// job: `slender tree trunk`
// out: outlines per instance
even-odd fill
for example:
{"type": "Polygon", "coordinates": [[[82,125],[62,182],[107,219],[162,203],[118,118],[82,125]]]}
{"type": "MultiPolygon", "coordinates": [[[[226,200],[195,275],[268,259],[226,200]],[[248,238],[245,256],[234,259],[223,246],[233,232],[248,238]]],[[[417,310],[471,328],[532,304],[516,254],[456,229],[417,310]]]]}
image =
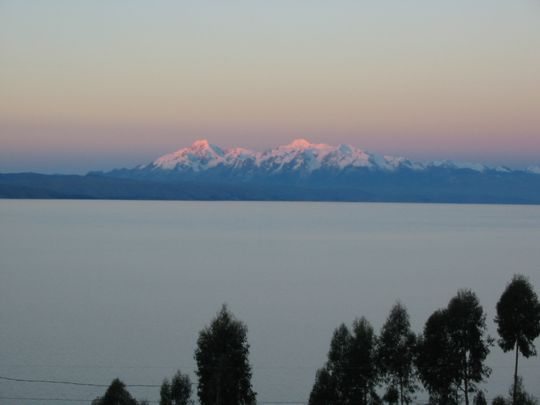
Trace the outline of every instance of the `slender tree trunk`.
{"type": "Polygon", "coordinates": [[[465,405],[469,405],[469,356],[467,352],[464,355],[464,381],[465,401],[465,405]]]}
{"type": "Polygon", "coordinates": [[[518,368],[518,356],[519,352],[518,347],[518,343],[516,339],[515,356],[515,363],[514,378],[513,397],[513,404],[516,405],[517,397],[517,386],[518,376],[517,372],[518,368]]]}
{"type": "Polygon", "coordinates": [[[400,404],[403,405],[404,401],[403,392],[403,381],[401,377],[400,378],[400,383],[399,381],[400,391],[400,404]]]}
{"type": "Polygon", "coordinates": [[[469,405],[468,388],[469,390],[468,383],[468,379],[469,378],[465,377],[464,382],[465,400],[466,405],[469,405]]]}

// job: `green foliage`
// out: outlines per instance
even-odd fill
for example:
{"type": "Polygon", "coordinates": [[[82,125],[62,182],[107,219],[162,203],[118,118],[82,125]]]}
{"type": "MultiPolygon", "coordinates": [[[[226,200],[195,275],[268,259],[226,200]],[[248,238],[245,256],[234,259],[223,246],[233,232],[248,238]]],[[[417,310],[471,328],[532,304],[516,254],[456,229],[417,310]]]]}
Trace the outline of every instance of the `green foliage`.
{"type": "Polygon", "coordinates": [[[106,391],[103,397],[97,399],[92,402],[93,405],[137,405],[137,401],[133,398],[129,392],[128,392],[124,383],[118,379],[114,379],[109,386],[106,391]]]}
{"type": "Polygon", "coordinates": [[[510,399],[507,400],[508,404],[519,405],[538,405],[538,400],[528,393],[525,390],[523,386],[522,380],[519,376],[514,386],[510,387],[508,394],[510,399]],[[515,391],[515,402],[512,401],[513,396],[515,391]]]}
{"type": "Polygon", "coordinates": [[[524,390],[522,379],[518,376],[516,383],[511,385],[508,391],[508,397],[498,396],[493,399],[492,404],[495,405],[538,405],[538,400],[524,390]],[[514,399],[514,393],[515,395],[515,402],[514,399]]]}
{"type": "Polygon", "coordinates": [[[199,400],[202,405],[238,405],[255,403],[256,394],[252,391],[251,380],[251,368],[248,361],[249,351],[249,345],[247,341],[247,327],[233,316],[224,305],[208,327],[204,328],[199,335],[195,357],[197,365],[197,375],[199,380],[198,389],[199,400]]]}
{"type": "Polygon", "coordinates": [[[349,368],[349,358],[352,338],[350,332],[345,324],[341,324],[334,332],[331,342],[328,355],[328,359],[326,367],[333,380],[334,394],[334,400],[340,403],[345,403],[346,398],[348,395],[351,388],[351,371],[349,368]]]}
{"type": "Polygon", "coordinates": [[[171,388],[169,381],[166,379],[164,379],[161,386],[160,391],[160,400],[159,404],[162,405],[172,405],[171,388]]]}
{"type": "Polygon", "coordinates": [[[449,403],[457,397],[457,388],[455,382],[455,377],[451,371],[458,365],[452,349],[449,330],[448,313],[446,309],[442,309],[434,312],[428,319],[425,324],[423,334],[419,340],[417,347],[417,352],[416,363],[420,378],[424,386],[430,394],[431,402],[438,403],[449,403]]]}
{"type": "MultiPolygon", "coordinates": [[[[513,279],[507,286],[500,298],[496,306],[497,314],[495,321],[498,325],[499,345],[505,352],[515,349],[514,387],[517,389],[518,385],[518,355],[520,351],[525,358],[536,355],[536,349],[534,345],[534,341],[540,334],[540,304],[537,296],[527,278],[520,275],[514,275],[513,279]]],[[[513,393],[513,402],[517,402],[517,391],[513,393]]]]}
{"type": "Polygon", "coordinates": [[[316,376],[315,383],[309,397],[309,404],[316,405],[331,405],[335,403],[335,386],[333,377],[330,373],[326,368],[322,368],[317,371],[316,376]]]}
{"type": "Polygon", "coordinates": [[[363,404],[380,402],[374,390],[378,375],[375,359],[376,340],[372,326],[364,317],[353,322],[353,331],[352,335],[346,325],[342,324],[334,332],[331,342],[326,365],[323,369],[318,370],[315,383],[310,395],[309,404],[313,405],[330,404],[363,404]]]}
{"type": "Polygon", "coordinates": [[[458,393],[464,394],[466,404],[469,404],[469,394],[477,391],[476,384],[488,377],[491,371],[484,363],[492,343],[490,338],[484,336],[486,328],[484,312],[475,294],[469,290],[460,290],[456,296],[451,299],[446,309],[436,311],[428,320],[424,329],[424,334],[418,346],[417,366],[423,383],[433,397],[441,401],[457,401],[458,393]]]}
{"type": "Polygon", "coordinates": [[[487,401],[483,392],[482,390],[478,391],[474,399],[473,404],[476,405],[487,405],[487,401]]]}
{"type": "Polygon", "coordinates": [[[368,403],[369,398],[373,399],[375,395],[374,389],[379,375],[376,362],[376,345],[377,343],[373,328],[366,319],[363,317],[354,321],[353,325],[349,351],[349,360],[348,364],[351,382],[349,403],[368,403]]]}
{"type": "Polygon", "coordinates": [[[174,405],[187,405],[190,399],[192,391],[190,379],[188,375],[183,375],[180,371],[176,371],[178,372],[173,376],[171,384],[171,398],[174,405]]]}
{"type": "Polygon", "coordinates": [[[192,391],[191,382],[188,376],[183,374],[179,371],[173,376],[171,383],[166,379],[163,382],[160,389],[160,405],[186,405],[189,403],[192,391]]]}
{"type": "Polygon", "coordinates": [[[505,352],[512,350],[517,346],[522,355],[526,357],[534,356],[536,352],[533,342],[540,334],[540,305],[537,295],[534,290],[528,279],[521,275],[515,275],[502,294],[496,307],[497,313],[495,320],[498,326],[497,330],[500,336],[499,345],[505,352]]]}
{"type": "Polygon", "coordinates": [[[458,360],[458,364],[454,371],[456,381],[460,384],[467,403],[468,403],[468,393],[476,391],[476,384],[482,381],[490,375],[491,370],[483,364],[489,353],[492,339],[484,337],[486,328],[485,315],[476,295],[471,290],[460,290],[456,296],[450,300],[447,308],[449,333],[452,351],[458,360]]]}
{"type": "Polygon", "coordinates": [[[393,307],[381,331],[378,344],[378,363],[382,374],[390,385],[399,389],[399,399],[402,404],[410,402],[411,396],[417,388],[415,383],[416,379],[414,360],[416,345],[416,337],[410,328],[409,316],[405,307],[398,302],[393,307]]]}

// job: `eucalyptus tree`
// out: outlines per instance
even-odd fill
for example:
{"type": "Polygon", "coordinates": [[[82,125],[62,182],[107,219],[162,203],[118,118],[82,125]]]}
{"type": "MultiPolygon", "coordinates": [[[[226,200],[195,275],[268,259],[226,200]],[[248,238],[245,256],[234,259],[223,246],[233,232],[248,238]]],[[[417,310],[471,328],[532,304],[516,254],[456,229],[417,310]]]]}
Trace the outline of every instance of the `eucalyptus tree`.
{"type": "Polygon", "coordinates": [[[192,389],[192,385],[189,377],[187,374],[183,374],[179,371],[173,376],[171,382],[171,397],[173,405],[188,405],[191,397],[192,389]]]}
{"type": "Polygon", "coordinates": [[[416,342],[416,335],[411,331],[409,317],[407,310],[402,304],[398,302],[393,306],[387,319],[381,331],[378,343],[378,352],[377,354],[380,371],[388,385],[398,388],[399,394],[399,400],[400,404],[409,403],[412,395],[416,389],[416,374],[414,361],[416,342]]]}
{"type": "Polygon", "coordinates": [[[316,376],[314,385],[310,394],[308,404],[313,405],[331,405],[335,404],[335,380],[326,367],[324,367],[316,371],[316,376]]]}
{"type": "Polygon", "coordinates": [[[487,401],[483,392],[484,391],[478,391],[473,401],[474,405],[487,405],[487,401]]]}
{"type": "Polygon", "coordinates": [[[255,403],[256,393],[252,390],[251,379],[252,374],[249,362],[249,345],[247,339],[247,328],[244,323],[236,319],[224,304],[211,323],[200,332],[195,353],[195,358],[197,365],[198,387],[197,391],[200,403],[204,405],[242,405],[255,403]]]}
{"type": "Polygon", "coordinates": [[[512,396],[514,405],[517,403],[518,385],[518,356],[520,352],[526,358],[536,355],[536,349],[533,341],[540,335],[540,304],[537,295],[528,279],[521,275],[515,275],[502,294],[496,306],[497,314],[495,321],[498,326],[497,330],[500,337],[498,342],[503,351],[507,352],[515,349],[515,358],[513,392],[512,396]]]}
{"type": "Polygon", "coordinates": [[[459,403],[456,371],[458,366],[456,357],[454,355],[450,338],[448,317],[448,313],[446,309],[441,309],[434,312],[428,319],[425,324],[423,332],[418,341],[417,346],[417,354],[415,360],[420,380],[429,393],[430,397],[430,403],[449,404],[455,404],[459,403]]]}
{"type": "Polygon", "coordinates": [[[447,308],[434,312],[426,323],[423,334],[418,345],[417,365],[421,380],[432,396],[441,403],[459,403],[459,393],[465,398],[465,405],[469,405],[469,394],[477,392],[477,385],[490,375],[491,370],[484,364],[492,343],[492,339],[485,335],[486,328],[485,315],[476,295],[471,290],[460,290],[450,301],[447,308]]]}
{"type": "Polygon", "coordinates": [[[160,389],[160,405],[187,405],[190,401],[192,390],[192,385],[189,376],[177,371],[170,383],[166,378],[163,382],[160,389]]]}
{"type": "Polygon", "coordinates": [[[333,333],[325,366],[317,371],[315,383],[310,394],[309,405],[335,405],[364,404],[373,403],[377,398],[375,388],[378,378],[378,372],[376,362],[376,338],[373,328],[365,318],[361,318],[354,321],[352,329],[352,333],[345,324],[341,324],[333,333]]]}
{"type": "Polygon", "coordinates": [[[351,376],[351,391],[349,397],[349,403],[369,404],[376,396],[375,388],[379,378],[379,372],[376,360],[377,340],[373,328],[367,319],[363,317],[354,321],[352,331],[349,353],[349,359],[348,363],[351,376]]]}
{"type": "Polygon", "coordinates": [[[484,363],[492,344],[492,339],[485,335],[486,329],[486,317],[475,293],[467,289],[458,291],[457,295],[450,300],[447,309],[448,330],[451,344],[451,349],[457,360],[455,376],[462,391],[465,399],[465,404],[469,405],[469,394],[477,391],[476,384],[481,382],[490,375],[491,371],[484,363]]]}
{"type": "Polygon", "coordinates": [[[164,379],[160,388],[160,398],[159,405],[172,405],[171,388],[171,387],[170,383],[168,379],[164,379]]]}
{"type": "Polygon", "coordinates": [[[137,402],[126,389],[126,385],[120,380],[118,378],[113,380],[107,389],[103,397],[98,398],[92,401],[92,405],[137,405],[137,402]]]}
{"type": "Polygon", "coordinates": [[[344,404],[348,403],[352,386],[352,382],[350,364],[350,353],[352,338],[351,334],[348,328],[345,324],[341,324],[334,332],[330,345],[326,367],[333,381],[332,385],[334,389],[333,395],[335,403],[344,404]]]}

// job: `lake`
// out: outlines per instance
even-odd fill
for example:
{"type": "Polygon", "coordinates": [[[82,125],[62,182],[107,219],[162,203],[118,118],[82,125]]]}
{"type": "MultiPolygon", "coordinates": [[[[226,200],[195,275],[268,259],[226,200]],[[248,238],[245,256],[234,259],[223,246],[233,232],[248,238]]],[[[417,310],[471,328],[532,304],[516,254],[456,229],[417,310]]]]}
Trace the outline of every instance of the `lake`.
{"type": "MultiPolygon", "coordinates": [[[[490,335],[497,337],[493,321],[497,300],[514,273],[526,274],[540,293],[540,206],[383,204],[343,203],[91,201],[32,200],[0,200],[0,376],[12,378],[62,380],[106,385],[117,376],[128,384],[158,385],[180,368],[196,381],[193,355],[199,330],[209,323],[224,302],[248,326],[254,389],[260,402],[306,402],[318,368],[324,364],[332,332],[342,322],[351,323],[355,317],[366,316],[378,332],[395,301],[399,299],[409,310],[413,329],[419,333],[432,311],[445,306],[460,287],[474,289],[486,311],[490,335]]],[[[0,379],[0,397],[79,399],[86,404],[106,388],[6,381],[0,379]]],[[[514,357],[494,347],[488,359],[493,372],[486,386],[489,398],[507,391],[512,379],[514,357]]],[[[521,359],[520,368],[527,390],[540,397],[540,359],[521,359]]],[[[129,390],[139,399],[158,400],[159,387],[133,387],[129,390]]],[[[27,404],[29,400],[0,399],[0,404],[27,404]]],[[[425,400],[428,394],[420,392],[417,399],[425,400]]],[[[55,403],[37,400],[30,403],[55,403]]]]}

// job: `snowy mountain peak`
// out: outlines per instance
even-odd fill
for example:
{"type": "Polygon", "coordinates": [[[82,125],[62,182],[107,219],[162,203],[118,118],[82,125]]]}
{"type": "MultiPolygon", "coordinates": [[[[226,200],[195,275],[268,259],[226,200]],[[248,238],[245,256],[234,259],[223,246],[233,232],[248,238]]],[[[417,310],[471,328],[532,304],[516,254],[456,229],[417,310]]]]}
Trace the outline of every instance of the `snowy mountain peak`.
{"type": "Polygon", "coordinates": [[[210,146],[210,144],[208,140],[204,139],[199,139],[201,140],[197,140],[192,144],[192,148],[209,148],[210,146]]]}
{"type": "Polygon", "coordinates": [[[216,166],[224,161],[225,152],[219,147],[210,143],[206,140],[197,140],[188,148],[183,148],[175,152],[168,154],[162,156],[153,162],[149,167],[164,169],[176,169],[189,168],[195,171],[204,170],[216,166]]]}
{"type": "Polygon", "coordinates": [[[303,150],[304,149],[315,149],[328,148],[329,146],[330,145],[322,144],[314,144],[303,138],[297,138],[299,139],[295,139],[289,144],[284,146],[284,148],[303,150]]]}
{"type": "MultiPolygon", "coordinates": [[[[141,170],[162,170],[182,172],[200,172],[214,168],[218,168],[248,176],[255,175],[297,173],[306,176],[318,170],[328,170],[334,172],[364,170],[390,172],[405,170],[421,171],[426,170],[466,170],[484,173],[491,171],[502,173],[511,171],[501,167],[489,167],[481,164],[457,162],[448,160],[422,163],[411,161],[406,158],[374,154],[347,144],[332,146],[324,143],[316,144],[299,137],[288,144],[269,149],[263,152],[256,152],[239,147],[224,149],[212,144],[205,139],[195,141],[191,146],[160,157],[149,165],[139,166],[141,170]]],[[[540,173],[540,167],[530,167],[528,173],[540,173]]]]}
{"type": "MultiPolygon", "coordinates": [[[[163,198],[240,199],[250,200],[257,199],[284,200],[288,199],[334,201],[388,201],[459,202],[540,203],[540,166],[536,165],[527,169],[513,170],[505,167],[446,160],[419,162],[400,157],[372,153],[349,144],[330,145],[323,143],[313,143],[306,139],[298,138],[289,143],[259,152],[239,147],[221,148],[204,139],[195,142],[189,146],[162,156],[151,163],[130,169],[116,169],[109,172],[93,172],[96,180],[103,176],[119,179],[139,180],[178,185],[174,187],[162,186],[151,187],[163,198]]],[[[145,183],[140,190],[135,182],[128,182],[125,187],[138,187],[133,193],[138,199],[147,195],[145,183]]]]}
{"type": "Polygon", "coordinates": [[[311,143],[307,140],[303,138],[293,140],[289,145],[286,145],[291,148],[295,148],[302,149],[307,148],[311,146],[311,143]]]}
{"type": "Polygon", "coordinates": [[[198,140],[193,143],[190,149],[192,152],[197,153],[203,153],[201,154],[207,153],[216,154],[221,156],[224,154],[223,150],[219,147],[215,145],[209,143],[209,141],[205,139],[201,139],[203,140],[198,140]]]}

